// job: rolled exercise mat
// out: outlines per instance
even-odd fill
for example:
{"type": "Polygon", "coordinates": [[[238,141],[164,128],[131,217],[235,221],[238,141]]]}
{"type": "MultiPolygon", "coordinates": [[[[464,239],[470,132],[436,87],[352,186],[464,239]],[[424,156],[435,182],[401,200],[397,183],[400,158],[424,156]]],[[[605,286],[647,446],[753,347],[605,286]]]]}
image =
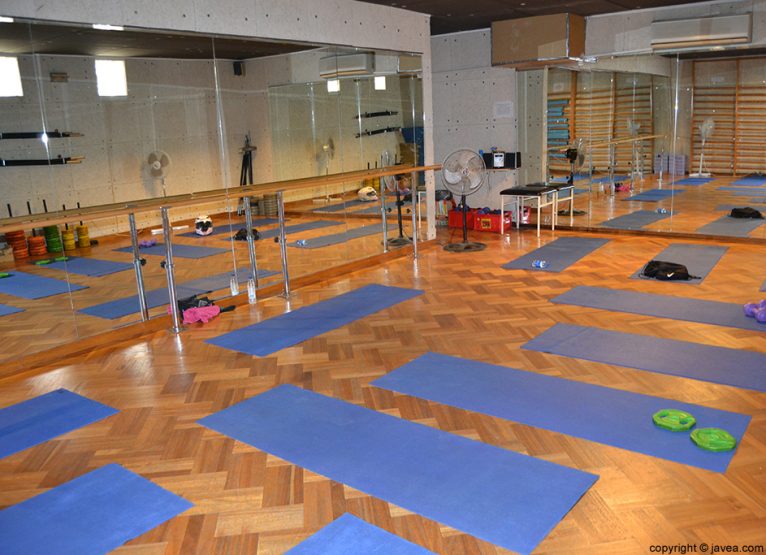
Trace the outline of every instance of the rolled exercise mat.
{"type": "Polygon", "coordinates": [[[567,324],[557,324],[523,345],[524,349],[653,372],[759,391],[766,392],[766,354],[750,351],[713,346],[696,343],[567,324]]]}
{"type": "Polygon", "coordinates": [[[25,310],[23,309],[3,304],[0,304],[0,317],[22,312],[25,310]]]}
{"type": "Polygon", "coordinates": [[[200,424],[265,452],[428,518],[502,547],[523,553],[530,553],[569,511],[598,478],[594,475],[496,447],[288,385],[281,385],[200,420],[200,424]]]}
{"type": "Polygon", "coordinates": [[[348,324],[354,321],[423,294],[422,290],[411,289],[371,284],[341,295],[303,307],[205,341],[223,348],[258,356],[265,356],[348,324]]]}
{"type": "Polygon", "coordinates": [[[562,271],[607,243],[608,239],[578,237],[563,237],[530,252],[502,266],[505,269],[523,269],[539,271],[556,272],[562,271]],[[535,260],[545,260],[549,264],[544,268],[532,267],[535,260]]]}
{"type": "Polygon", "coordinates": [[[13,454],[101,420],[119,412],[113,408],[64,389],[59,389],[49,393],[0,409],[0,458],[13,454]]]}
{"type": "Polygon", "coordinates": [[[192,507],[188,501],[164,489],[117,464],[108,464],[0,512],[0,535],[3,539],[2,551],[6,555],[47,555],[51,553],[78,555],[99,555],[111,551],[192,507]]]}
{"type": "Polygon", "coordinates": [[[694,233],[739,237],[746,237],[754,230],[766,223],[765,219],[753,219],[733,218],[727,215],[697,229],[694,233]]]}
{"type": "MultiPolygon", "coordinates": [[[[342,243],[352,239],[373,235],[378,233],[382,233],[382,224],[376,223],[347,230],[347,231],[335,234],[321,236],[304,240],[300,244],[295,242],[287,244],[290,246],[301,248],[319,248],[342,243]]],[[[396,226],[392,225],[388,225],[388,231],[393,230],[396,226]]]]}
{"type": "Polygon", "coordinates": [[[76,228],[77,240],[77,244],[79,248],[87,248],[91,246],[89,234],[89,230],[87,225],[77,225],[76,228]]]}
{"type": "MultiPolygon", "coordinates": [[[[229,249],[207,247],[192,245],[186,245],[175,243],[172,247],[174,257],[182,258],[199,259],[220,254],[229,252],[229,249]]],[[[166,254],[164,242],[153,246],[139,249],[141,254],[160,256],[165,256],[166,254]]],[[[118,252],[122,252],[133,253],[132,247],[122,247],[124,248],[114,249],[118,252]]]]}
{"type": "Polygon", "coordinates": [[[667,218],[671,216],[671,212],[663,213],[658,213],[655,211],[641,210],[613,218],[597,224],[598,226],[619,229],[639,229],[656,222],[667,218]]]}
{"type": "Polygon", "coordinates": [[[23,298],[32,299],[37,299],[78,290],[86,289],[87,287],[52,278],[45,277],[18,271],[14,271],[9,277],[0,279],[0,293],[23,298]]]}
{"type": "Polygon", "coordinates": [[[695,299],[666,295],[661,295],[587,286],[578,286],[550,300],[554,303],[565,304],[679,320],[758,331],[766,331],[766,326],[745,315],[740,304],[695,299]]]}
{"type": "Polygon", "coordinates": [[[433,555],[433,553],[418,545],[405,540],[387,531],[366,522],[349,513],[345,513],[338,518],[296,546],[285,553],[285,555],[314,555],[318,554],[329,555],[433,555]]]}
{"type": "Polygon", "coordinates": [[[65,261],[55,261],[45,266],[50,269],[64,270],[69,273],[94,277],[98,277],[132,269],[133,265],[128,263],[82,257],[77,257],[71,256],[65,261]]]}
{"type": "MultiPolygon", "coordinates": [[[[673,243],[651,259],[677,263],[685,265],[692,276],[698,276],[699,279],[671,281],[671,283],[699,284],[705,279],[729,248],[720,246],[673,243]]],[[[641,275],[645,265],[632,275],[630,279],[640,279],[658,281],[641,275]]]]}
{"type": "Polygon", "coordinates": [[[434,353],[428,353],[372,382],[374,386],[468,410],[684,464],[724,473],[734,453],[724,456],[700,452],[685,436],[656,428],[651,415],[668,406],[694,414],[700,425],[724,426],[741,438],[750,422],[750,416],[571,380],[434,353]]]}
{"type": "MultiPolygon", "coordinates": [[[[317,221],[306,222],[299,224],[290,225],[285,227],[286,234],[297,233],[304,231],[334,226],[343,224],[344,222],[340,221],[326,220],[315,220],[317,221]]],[[[279,227],[274,229],[266,230],[259,233],[261,240],[275,237],[280,235],[279,227]]]]}

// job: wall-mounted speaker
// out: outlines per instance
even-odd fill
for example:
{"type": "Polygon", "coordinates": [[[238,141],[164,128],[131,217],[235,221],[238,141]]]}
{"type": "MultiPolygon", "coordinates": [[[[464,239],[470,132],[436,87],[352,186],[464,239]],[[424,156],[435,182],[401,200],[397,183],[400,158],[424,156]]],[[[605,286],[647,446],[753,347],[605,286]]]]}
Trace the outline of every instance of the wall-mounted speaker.
{"type": "Polygon", "coordinates": [[[244,62],[240,61],[234,61],[233,64],[234,75],[238,76],[242,76],[246,73],[245,72],[244,62]]]}

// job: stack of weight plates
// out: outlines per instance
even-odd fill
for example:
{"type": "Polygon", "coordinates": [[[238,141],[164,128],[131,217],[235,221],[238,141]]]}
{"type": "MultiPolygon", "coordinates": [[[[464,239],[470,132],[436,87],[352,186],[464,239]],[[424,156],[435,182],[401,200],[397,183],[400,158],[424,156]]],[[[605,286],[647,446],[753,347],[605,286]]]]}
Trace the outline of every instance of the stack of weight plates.
{"type": "Polygon", "coordinates": [[[46,245],[46,241],[44,237],[40,236],[31,236],[28,240],[29,255],[34,257],[37,256],[45,256],[47,253],[46,245]]]}
{"type": "Polygon", "coordinates": [[[90,247],[89,231],[87,225],[77,225],[76,229],[78,241],[77,242],[78,247],[82,248],[86,248],[90,247]]]}
{"type": "Polygon", "coordinates": [[[75,250],[76,246],[74,230],[67,230],[62,231],[63,247],[65,251],[70,251],[75,250]]]}
{"type": "Polygon", "coordinates": [[[8,244],[13,250],[14,259],[29,258],[29,252],[24,231],[11,231],[5,233],[5,239],[8,244]]]}
{"type": "Polygon", "coordinates": [[[44,233],[47,246],[47,252],[52,253],[62,252],[63,248],[58,226],[56,225],[53,225],[44,227],[44,233]]]}

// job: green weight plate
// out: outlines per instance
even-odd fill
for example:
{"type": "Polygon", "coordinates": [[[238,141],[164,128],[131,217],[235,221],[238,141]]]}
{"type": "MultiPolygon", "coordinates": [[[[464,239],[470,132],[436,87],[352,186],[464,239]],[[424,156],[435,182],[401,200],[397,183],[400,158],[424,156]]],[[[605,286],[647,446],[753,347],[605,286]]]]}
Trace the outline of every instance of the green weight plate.
{"type": "Polygon", "coordinates": [[[51,263],[52,261],[48,259],[43,259],[45,260],[39,260],[34,262],[35,265],[47,265],[51,263]]]}
{"type": "Polygon", "coordinates": [[[654,424],[661,428],[673,431],[685,431],[690,429],[696,424],[696,420],[693,416],[686,412],[675,409],[663,409],[655,413],[652,417],[654,424]]]}
{"type": "Polygon", "coordinates": [[[691,440],[699,447],[705,450],[717,452],[731,451],[736,447],[737,443],[736,439],[724,430],[717,428],[697,428],[691,434],[691,440]]]}

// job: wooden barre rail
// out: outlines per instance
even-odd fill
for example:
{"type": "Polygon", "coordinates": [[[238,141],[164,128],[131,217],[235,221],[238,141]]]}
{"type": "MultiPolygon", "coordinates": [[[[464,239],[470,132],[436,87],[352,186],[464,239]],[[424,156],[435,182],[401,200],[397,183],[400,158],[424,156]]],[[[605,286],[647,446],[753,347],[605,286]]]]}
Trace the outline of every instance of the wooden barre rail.
{"type": "Polygon", "coordinates": [[[146,199],[129,202],[117,203],[0,219],[0,233],[17,230],[28,230],[48,225],[53,225],[125,215],[157,210],[163,207],[174,208],[210,202],[281,192],[288,192],[313,187],[397,175],[438,170],[442,167],[438,164],[426,166],[393,166],[387,169],[363,170],[244,186],[239,186],[227,189],[218,189],[186,194],[146,199]]]}

